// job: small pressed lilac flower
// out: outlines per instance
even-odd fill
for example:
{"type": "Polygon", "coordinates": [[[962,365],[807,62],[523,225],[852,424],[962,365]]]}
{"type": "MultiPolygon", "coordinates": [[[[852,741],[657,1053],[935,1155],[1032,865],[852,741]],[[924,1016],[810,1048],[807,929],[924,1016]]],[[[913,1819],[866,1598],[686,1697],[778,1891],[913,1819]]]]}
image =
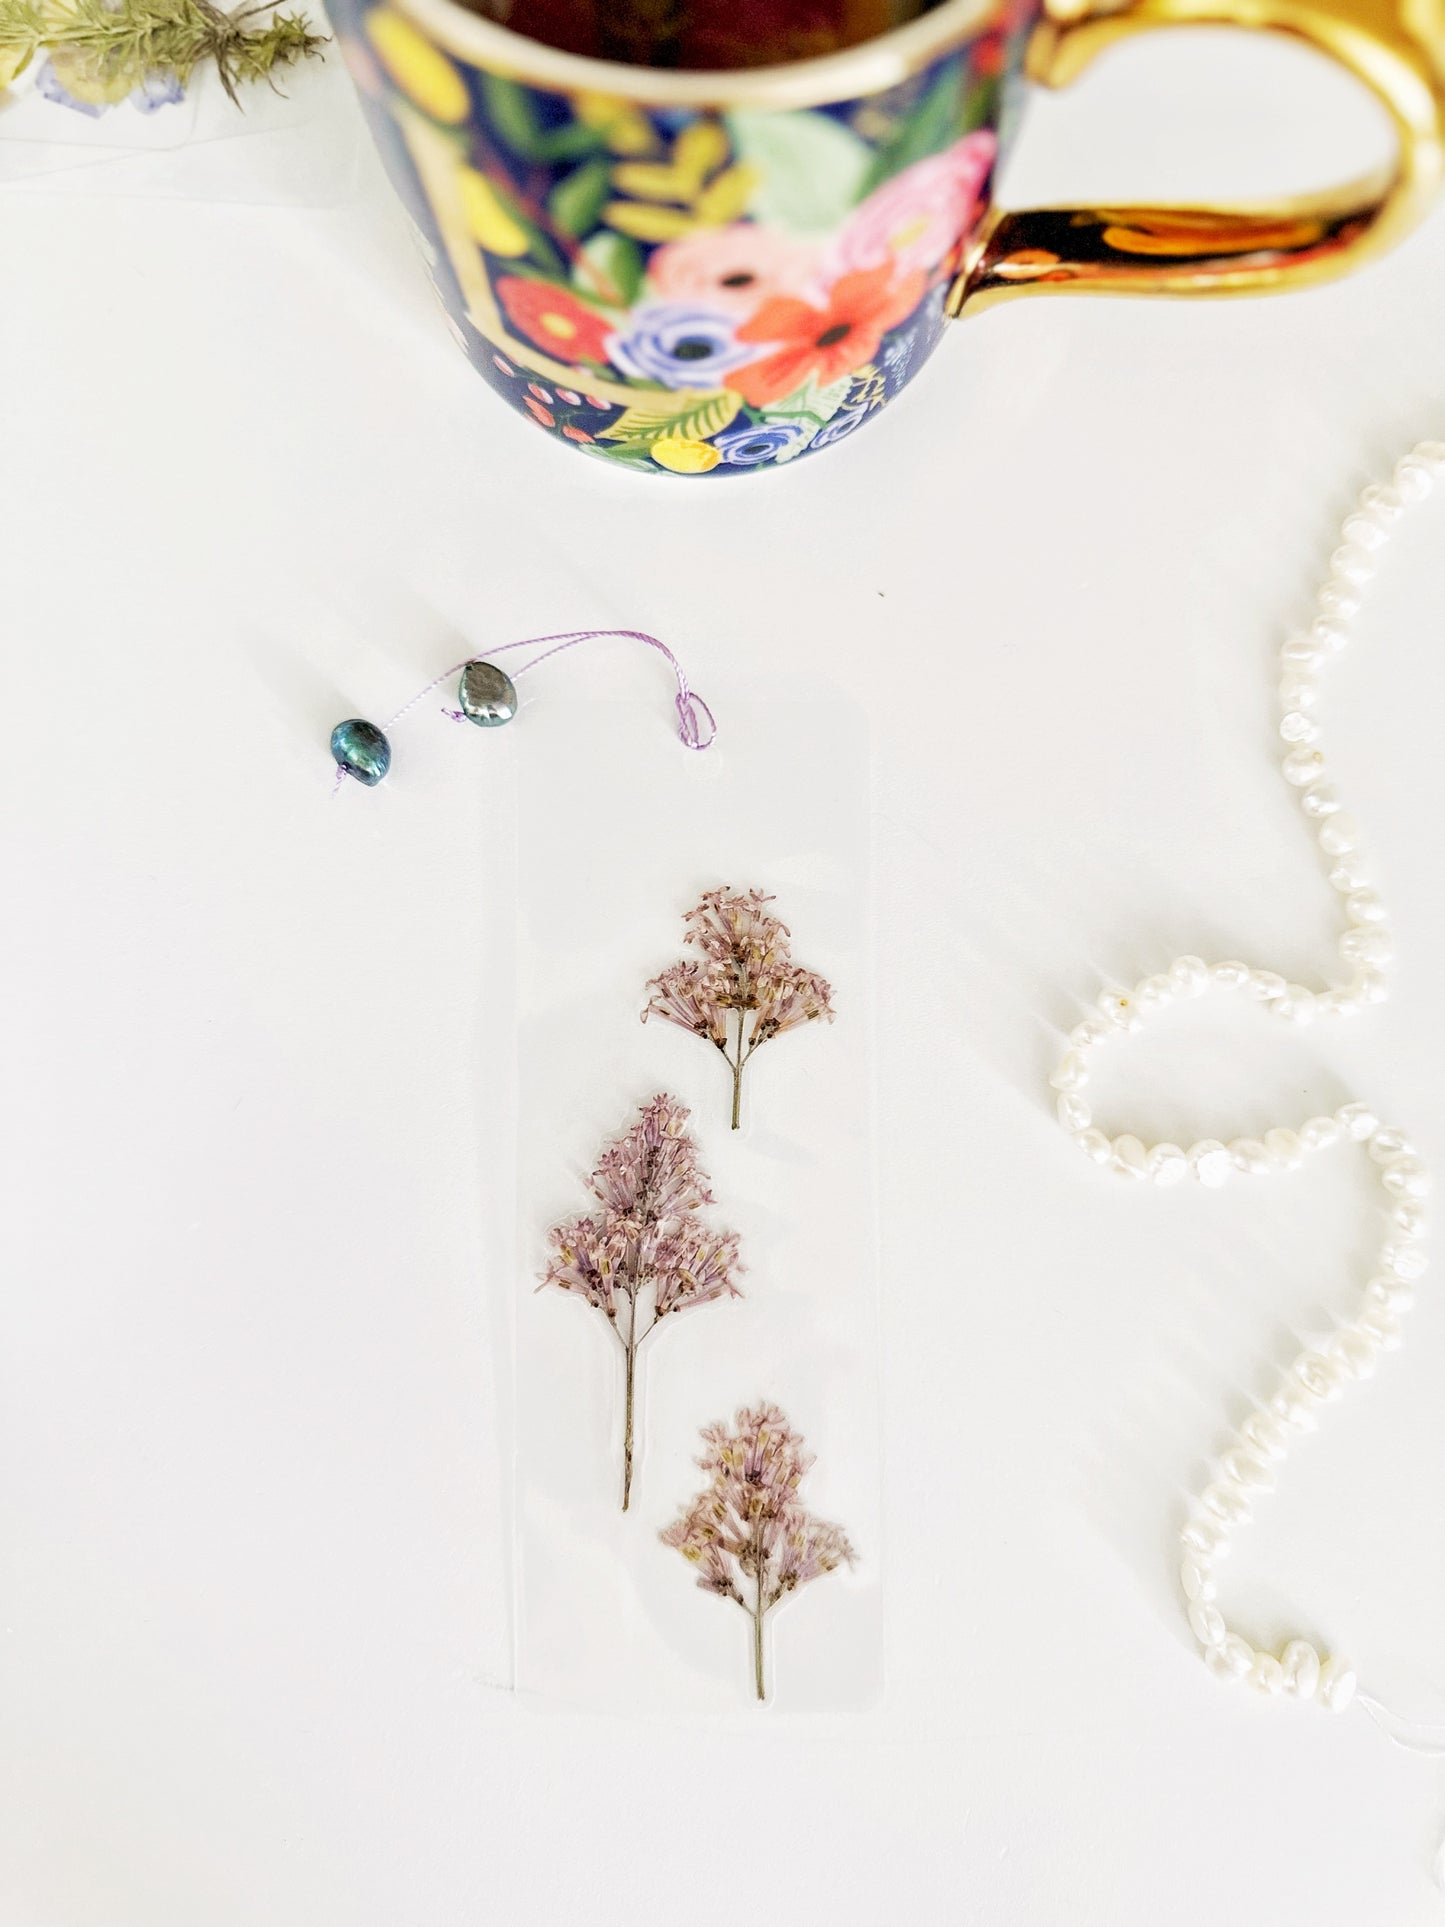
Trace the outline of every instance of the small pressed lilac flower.
{"type": "Polygon", "coordinates": [[[721,887],[707,892],[685,918],[686,940],[702,953],[702,960],[682,960],[668,967],[646,986],[651,994],[642,1019],[655,1015],[707,1039],[724,1055],[732,1075],[732,1129],[739,1127],[743,1068],[755,1050],[766,1041],[806,1022],[834,1018],[830,986],[820,975],[792,963],[788,928],[764,906],[773,900],[757,888],[741,894],[721,887]]]}
{"type": "Polygon", "coordinates": [[[763,1627],[767,1614],[789,1593],[857,1557],[841,1527],[815,1518],[798,1498],[798,1490],[813,1458],[778,1406],[766,1404],[738,1411],[732,1431],[723,1423],[710,1424],[702,1433],[704,1449],[697,1462],[709,1476],[709,1484],[659,1536],[698,1568],[698,1587],[738,1603],[752,1619],[755,1690],[759,1701],[765,1698],[763,1627]]]}
{"type": "Polygon", "coordinates": [[[638,1122],[604,1150],[588,1182],[601,1211],[555,1227],[550,1234],[551,1255],[538,1289],[549,1285],[581,1297],[605,1315],[625,1354],[625,1405],[623,1511],[629,1508],[633,1466],[635,1367],[640,1344],[666,1316],[722,1297],[741,1295],[735,1281],[740,1268],[737,1233],[707,1228],[698,1215],[713,1200],[688,1126],[688,1110],[665,1093],[642,1106],[638,1122]]]}

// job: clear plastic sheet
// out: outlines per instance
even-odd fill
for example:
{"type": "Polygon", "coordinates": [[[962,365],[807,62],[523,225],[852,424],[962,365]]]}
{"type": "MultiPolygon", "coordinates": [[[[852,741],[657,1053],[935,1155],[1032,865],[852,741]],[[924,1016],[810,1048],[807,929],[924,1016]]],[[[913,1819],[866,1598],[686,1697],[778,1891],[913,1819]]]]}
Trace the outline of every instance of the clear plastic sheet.
{"type": "Polygon", "coordinates": [[[526,757],[519,757],[518,1301],[515,1314],[517,1430],[515,1475],[516,1677],[520,1692],[567,1705],[654,1712],[746,1711],[754,1701],[751,1619],[735,1603],[699,1589],[696,1569],[658,1536],[706,1481],[695,1463],[701,1426],[767,1400],[781,1407],[817,1457],[800,1490],[812,1513],[844,1527],[859,1558],[788,1595],[765,1620],[769,1710],[856,1708],[877,1695],[881,1673],[877,1300],[870,1086],[871,975],[867,735],[861,715],[831,699],[734,695],[708,681],[720,731],[712,749],[690,754],[669,732],[656,702],[575,704],[550,693],[525,711],[526,757]],[[639,1354],[637,1453],[631,1510],[620,1511],[623,1356],[604,1314],[570,1292],[533,1289],[548,1259],[548,1228],[589,1209],[586,1179],[602,1149],[659,1090],[686,1103],[715,1199],[710,1220],[740,1233],[745,1296],[692,1307],[663,1325],[639,1354]],[[830,980],[837,1021],[812,1021],[773,1039],[746,1068],[742,1129],[730,1130],[731,1076],[715,1047],[666,1021],[640,1022],[648,979],[683,953],[683,915],[710,886],[766,889],[791,932],[794,958],[830,980]]]}
{"type": "MultiPolygon", "coordinates": [[[[239,104],[228,97],[213,67],[198,67],[183,93],[162,80],[118,102],[101,104],[70,99],[48,56],[40,56],[0,94],[0,185],[21,184],[61,191],[248,204],[328,207],[353,197],[361,177],[366,135],[347,72],[332,43],[318,56],[279,71],[274,88],[258,83],[242,85],[239,104]]],[[[315,32],[324,34],[327,23],[315,13],[315,32]]]]}

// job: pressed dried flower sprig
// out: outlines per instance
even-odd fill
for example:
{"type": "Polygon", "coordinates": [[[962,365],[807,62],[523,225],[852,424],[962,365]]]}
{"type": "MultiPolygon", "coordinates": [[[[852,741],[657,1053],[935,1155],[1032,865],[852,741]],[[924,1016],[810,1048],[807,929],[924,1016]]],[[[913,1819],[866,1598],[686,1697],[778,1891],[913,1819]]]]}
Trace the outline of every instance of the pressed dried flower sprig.
{"type": "Polygon", "coordinates": [[[589,1182],[601,1211],[555,1227],[549,1236],[554,1252],[541,1283],[578,1294],[604,1313],[625,1355],[625,1414],[622,1510],[629,1509],[633,1467],[635,1371],[639,1347],[666,1317],[723,1296],[741,1296],[734,1279],[740,1270],[737,1233],[707,1229],[697,1215],[713,1200],[694,1140],[688,1134],[689,1111],[674,1098],[661,1093],[642,1106],[639,1122],[605,1149],[589,1182]]]}
{"type": "Polygon", "coordinates": [[[757,888],[742,894],[719,888],[708,891],[685,917],[686,941],[702,952],[701,960],[685,959],[672,964],[647,985],[651,995],[642,1019],[654,1014],[709,1040],[724,1056],[732,1076],[731,1126],[739,1128],[743,1070],[755,1051],[768,1040],[806,1022],[834,1016],[829,983],[817,973],[792,963],[788,928],[764,907],[774,899],[757,888]]]}
{"type": "Polygon", "coordinates": [[[325,42],[301,15],[278,13],[265,3],[226,13],[206,0],[0,0],[0,90],[25,69],[36,54],[48,50],[63,99],[92,112],[154,87],[158,75],[184,89],[198,65],[214,60],[225,92],[237,103],[239,83],[271,79],[279,68],[319,53],[325,42]],[[264,25],[255,23],[260,14],[272,15],[264,25]]]}
{"type": "Polygon", "coordinates": [[[814,1458],[778,1406],[766,1403],[738,1411],[733,1432],[721,1421],[703,1429],[704,1451],[697,1462],[710,1476],[710,1483],[659,1536],[699,1568],[698,1587],[739,1604],[752,1620],[755,1688],[758,1700],[766,1698],[763,1630],[767,1613],[796,1588],[857,1558],[842,1527],[815,1518],[798,1497],[798,1489],[814,1458]]]}

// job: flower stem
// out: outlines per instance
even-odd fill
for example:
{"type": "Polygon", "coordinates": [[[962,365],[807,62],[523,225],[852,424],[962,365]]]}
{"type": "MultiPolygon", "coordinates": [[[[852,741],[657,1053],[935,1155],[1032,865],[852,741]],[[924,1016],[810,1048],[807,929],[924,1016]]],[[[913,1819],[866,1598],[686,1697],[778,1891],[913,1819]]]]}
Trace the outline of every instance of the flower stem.
{"type": "MultiPolygon", "coordinates": [[[[624,1463],[622,1506],[624,1512],[629,1508],[632,1477],[634,1441],[634,1389],[636,1346],[634,1331],[630,1330],[626,1349],[624,1463]]],[[[634,1300],[631,1324],[635,1330],[636,1308],[634,1300]]]]}
{"type": "Polygon", "coordinates": [[[754,1659],[756,1698],[761,1702],[765,1700],[763,1627],[764,1611],[762,1600],[762,1574],[760,1565],[757,1577],[756,1605],[752,1614],[754,1634],[754,1659]]]}
{"type": "Polygon", "coordinates": [[[742,1072],[744,1060],[743,1039],[745,1012],[740,1008],[738,1012],[738,1034],[735,1058],[729,1060],[732,1073],[733,1086],[731,1116],[731,1127],[734,1131],[740,1128],[740,1113],[742,1072]]]}

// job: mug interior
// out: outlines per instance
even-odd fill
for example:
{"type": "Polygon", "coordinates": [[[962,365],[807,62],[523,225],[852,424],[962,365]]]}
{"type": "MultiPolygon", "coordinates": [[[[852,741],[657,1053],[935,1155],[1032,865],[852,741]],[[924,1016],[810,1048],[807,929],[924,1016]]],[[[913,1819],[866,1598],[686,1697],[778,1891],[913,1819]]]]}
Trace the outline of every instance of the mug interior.
{"type": "Polygon", "coordinates": [[[946,0],[885,33],[838,52],[743,69],[665,69],[563,50],[542,43],[452,0],[392,0],[398,11],[408,15],[436,45],[479,69],[555,93],[594,94],[628,100],[645,107],[708,110],[738,105],[782,111],[823,106],[839,100],[856,99],[897,86],[982,26],[996,11],[995,0],[946,0]]]}
{"type": "Polygon", "coordinates": [[[733,71],[762,68],[840,52],[879,37],[934,9],[942,0],[471,0],[474,9],[522,36],[559,50],[639,66],[672,70],[733,71]]]}

